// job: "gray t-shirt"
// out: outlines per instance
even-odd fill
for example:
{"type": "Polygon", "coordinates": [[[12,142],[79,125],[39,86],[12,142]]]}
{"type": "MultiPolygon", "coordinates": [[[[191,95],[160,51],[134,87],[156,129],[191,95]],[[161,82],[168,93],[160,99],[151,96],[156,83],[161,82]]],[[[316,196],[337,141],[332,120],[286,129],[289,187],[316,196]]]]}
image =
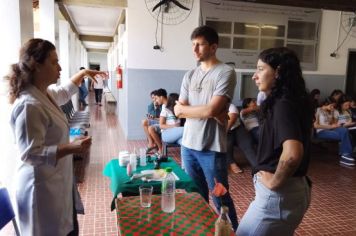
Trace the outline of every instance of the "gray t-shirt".
{"type": "MultiPolygon", "coordinates": [[[[213,96],[227,96],[231,102],[236,84],[236,74],[233,68],[222,63],[219,63],[208,71],[204,72],[200,66],[193,70],[186,73],[183,80],[180,92],[180,100],[186,100],[190,106],[205,105],[209,103],[213,96]]],[[[227,138],[226,127],[218,124],[216,120],[212,118],[208,119],[191,118],[187,118],[184,127],[182,143],[185,147],[199,151],[207,151],[226,152],[227,148],[226,147],[227,138]]],[[[228,110],[228,103],[226,108],[228,110]]]]}

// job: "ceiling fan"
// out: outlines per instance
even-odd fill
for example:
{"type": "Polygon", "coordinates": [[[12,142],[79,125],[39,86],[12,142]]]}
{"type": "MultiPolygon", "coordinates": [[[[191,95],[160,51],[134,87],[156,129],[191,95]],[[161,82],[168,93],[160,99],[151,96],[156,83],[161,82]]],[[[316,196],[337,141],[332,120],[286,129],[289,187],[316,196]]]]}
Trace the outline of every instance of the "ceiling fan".
{"type": "Polygon", "coordinates": [[[170,25],[175,25],[180,23],[184,21],[190,14],[193,7],[193,1],[195,0],[145,0],[146,6],[151,15],[158,21],[163,24],[170,25]]]}
{"type": "Polygon", "coordinates": [[[170,4],[174,4],[179,7],[185,10],[189,11],[190,9],[186,7],[180,3],[176,0],[162,0],[159,2],[153,7],[152,12],[153,12],[159,7],[163,5],[164,5],[164,11],[167,12],[169,10],[170,4]]]}

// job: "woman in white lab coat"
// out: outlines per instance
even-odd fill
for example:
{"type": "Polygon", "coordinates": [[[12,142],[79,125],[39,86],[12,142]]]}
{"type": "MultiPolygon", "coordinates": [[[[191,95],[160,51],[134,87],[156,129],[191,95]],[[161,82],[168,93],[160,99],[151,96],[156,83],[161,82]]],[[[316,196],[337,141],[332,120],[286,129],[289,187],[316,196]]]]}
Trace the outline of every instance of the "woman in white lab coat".
{"type": "Polygon", "coordinates": [[[14,104],[11,116],[11,123],[20,154],[19,163],[16,175],[16,190],[17,216],[19,218],[21,235],[25,236],[30,235],[40,236],[45,235],[59,236],[68,235],[78,235],[79,232],[76,215],[82,205],[73,178],[73,165],[72,154],[87,152],[91,144],[91,137],[85,137],[79,138],[69,143],[69,127],[67,119],[59,106],[65,104],[78,89],[84,76],[93,76],[102,72],[87,70],[82,70],[61,86],[56,86],[61,70],[55,48],[51,42],[40,39],[30,39],[20,50],[19,62],[11,66],[10,74],[6,77],[9,81],[10,89],[9,94],[10,102],[14,104]]]}

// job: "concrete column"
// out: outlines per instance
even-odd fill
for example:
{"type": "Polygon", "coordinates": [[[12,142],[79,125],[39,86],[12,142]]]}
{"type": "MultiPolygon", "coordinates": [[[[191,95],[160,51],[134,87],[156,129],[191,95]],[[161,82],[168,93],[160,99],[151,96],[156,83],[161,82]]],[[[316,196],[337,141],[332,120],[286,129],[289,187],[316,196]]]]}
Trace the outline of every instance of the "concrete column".
{"type": "MultiPolygon", "coordinates": [[[[0,50],[1,54],[0,59],[0,76],[2,79],[4,75],[8,73],[9,65],[18,62],[19,50],[22,44],[33,37],[33,16],[32,1],[24,0],[0,0],[0,27],[3,33],[0,39],[0,50]]],[[[16,159],[16,146],[14,143],[13,133],[9,124],[11,108],[7,98],[7,87],[1,79],[0,82],[0,128],[3,138],[0,139],[0,148],[1,152],[0,159],[0,180],[5,186],[10,187],[15,169],[16,159]]]]}
{"type": "Polygon", "coordinates": [[[70,66],[69,59],[69,37],[70,31],[68,22],[64,20],[60,20],[59,23],[59,51],[57,48],[57,52],[59,56],[59,62],[61,66],[62,69],[61,74],[61,79],[60,77],[61,82],[68,80],[70,76],[69,70],[70,72],[69,64],[70,66]]]}
{"type": "Polygon", "coordinates": [[[3,33],[2,37],[0,37],[0,50],[2,55],[4,55],[0,57],[0,76],[2,77],[7,72],[9,64],[14,63],[18,61],[18,55],[19,49],[21,45],[33,37],[33,20],[32,1],[24,0],[2,0],[0,3],[0,27],[3,33]]]}
{"type": "Polygon", "coordinates": [[[39,36],[44,39],[51,41],[54,45],[59,46],[58,39],[58,27],[58,5],[52,0],[41,0],[40,2],[39,0],[40,27],[40,31],[39,36]]]}

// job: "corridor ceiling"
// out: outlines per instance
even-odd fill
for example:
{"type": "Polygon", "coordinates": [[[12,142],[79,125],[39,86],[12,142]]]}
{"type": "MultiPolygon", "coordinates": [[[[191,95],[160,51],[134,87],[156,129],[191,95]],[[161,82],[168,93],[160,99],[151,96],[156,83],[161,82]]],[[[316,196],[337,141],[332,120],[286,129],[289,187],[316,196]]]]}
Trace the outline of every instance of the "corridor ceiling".
{"type": "Polygon", "coordinates": [[[116,31],[119,22],[124,20],[123,17],[123,10],[127,5],[127,0],[56,0],[60,11],[66,20],[68,20],[72,28],[72,30],[78,34],[80,40],[82,41],[88,52],[107,52],[114,40],[114,36],[117,32],[116,31]]]}
{"type": "MultiPolygon", "coordinates": [[[[79,35],[79,38],[87,49],[89,51],[107,52],[114,38],[118,24],[124,21],[123,9],[127,7],[128,0],[56,0],[57,3],[62,14],[71,25],[73,31],[79,35]]],[[[356,0],[231,0],[236,1],[268,4],[290,6],[313,8],[344,11],[356,11],[356,0]]],[[[39,0],[33,0],[34,6],[38,4],[39,0]]],[[[215,2],[219,2],[219,0],[212,0],[215,2]]],[[[145,4],[143,0],[141,4],[145,4]]]]}

